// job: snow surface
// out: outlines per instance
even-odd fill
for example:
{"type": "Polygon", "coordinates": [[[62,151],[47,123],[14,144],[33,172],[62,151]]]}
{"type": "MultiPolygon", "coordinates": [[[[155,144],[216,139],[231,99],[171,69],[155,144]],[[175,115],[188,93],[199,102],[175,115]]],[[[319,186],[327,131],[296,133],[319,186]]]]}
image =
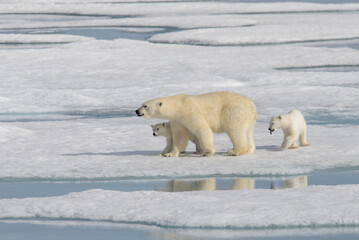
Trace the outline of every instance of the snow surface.
{"type": "Polygon", "coordinates": [[[46,35],[38,34],[34,35],[16,34],[4,34],[0,35],[0,44],[46,44],[54,43],[52,44],[59,43],[68,43],[80,41],[85,41],[90,39],[90,38],[78,36],[68,35],[46,35]]]}
{"type": "MultiPolygon", "coordinates": [[[[351,170],[359,168],[359,120],[359,94],[358,81],[359,51],[348,47],[335,48],[317,47],[313,43],[337,39],[358,39],[359,4],[262,3],[176,2],[121,3],[114,1],[95,1],[91,3],[78,0],[22,1],[0,2],[0,43],[0,177],[1,181],[54,181],[173,178],[200,178],[228,176],[265,177],[304,175],[320,171],[351,170]],[[145,101],[152,98],[180,93],[195,94],[225,90],[236,91],[252,99],[257,106],[258,120],[255,129],[256,153],[234,158],[224,153],[232,147],[228,137],[222,134],[215,136],[217,153],[214,157],[204,158],[189,153],[179,158],[165,158],[157,156],[165,146],[165,139],[152,137],[150,125],[164,120],[147,120],[136,117],[133,111],[145,101]],[[312,146],[295,150],[280,151],[283,134],[279,131],[269,136],[268,123],[273,115],[284,114],[295,108],[302,111],[308,123],[308,140],[312,146]],[[108,27],[124,28],[130,31],[153,32],[152,37],[146,41],[119,39],[108,41],[57,33],[61,28],[108,27]],[[330,71],[335,68],[350,69],[349,71],[330,71]],[[49,44],[43,47],[34,47],[38,44],[49,44]],[[324,71],[310,71],[319,68],[324,71]]],[[[160,226],[206,228],[268,228],[358,226],[358,185],[333,186],[315,186],[297,189],[174,193],[140,191],[128,193],[115,191],[93,190],[50,198],[0,199],[0,220],[85,220],[124,223],[137,223],[160,226]]]]}
{"type": "Polygon", "coordinates": [[[359,224],[359,207],[356,203],[359,196],[359,188],[355,185],[346,185],[328,187],[318,186],[301,189],[279,190],[231,191],[171,193],[142,191],[132,192],[106,191],[98,189],[56,197],[24,199],[8,199],[0,200],[0,219],[6,220],[15,219],[83,220],[128,223],[134,223],[170,227],[221,228],[270,228],[350,226],[359,224]]]}
{"type": "MultiPolygon", "coordinates": [[[[100,180],[113,179],[140,179],[184,177],[205,177],[222,175],[227,176],[281,176],[303,174],[338,168],[358,168],[358,150],[357,143],[352,140],[358,138],[359,126],[349,126],[341,128],[324,126],[309,126],[309,141],[313,146],[292,151],[280,151],[279,147],[282,141],[283,134],[278,132],[271,136],[267,130],[268,126],[265,122],[257,124],[255,132],[255,139],[257,147],[255,154],[239,157],[226,156],[225,152],[230,149],[231,143],[226,135],[216,135],[216,146],[218,153],[214,157],[206,158],[188,153],[188,157],[172,158],[167,158],[156,156],[164,149],[166,141],[161,137],[156,138],[152,136],[152,131],[147,120],[131,117],[101,120],[91,119],[79,119],[68,122],[65,118],[60,121],[41,121],[18,123],[6,123],[0,124],[2,135],[3,151],[6,155],[6,159],[1,160],[2,169],[0,173],[1,178],[16,178],[52,180],[77,180],[96,179],[100,180]],[[134,149],[134,143],[139,147],[134,149]],[[345,138],[350,134],[352,138],[345,138]],[[8,130],[8,126],[13,127],[8,130]]],[[[191,145],[188,151],[193,151],[195,147],[191,145]]]]}

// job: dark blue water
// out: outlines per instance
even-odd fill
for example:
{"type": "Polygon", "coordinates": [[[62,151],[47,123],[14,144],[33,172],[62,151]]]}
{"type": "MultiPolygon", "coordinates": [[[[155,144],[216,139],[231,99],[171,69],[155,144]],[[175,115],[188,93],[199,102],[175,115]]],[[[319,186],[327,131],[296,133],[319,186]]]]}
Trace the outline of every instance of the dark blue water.
{"type": "Polygon", "coordinates": [[[67,225],[63,226],[49,225],[35,225],[27,223],[0,223],[0,227],[1,239],[8,240],[67,240],[71,239],[82,240],[97,240],[101,239],[108,240],[142,240],[146,239],[153,240],[189,240],[200,239],[204,240],[215,239],[232,239],[255,240],[285,240],[289,239],[294,240],[352,240],[357,239],[358,233],[358,229],[354,228],[352,230],[344,229],[339,229],[334,233],[318,235],[314,229],[301,229],[306,232],[302,234],[300,229],[296,230],[297,234],[286,235],[279,231],[277,237],[275,230],[271,231],[267,237],[265,233],[261,233],[261,237],[255,237],[255,235],[247,232],[243,234],[240,230],[225,230],[221,231],[213,230],[197,230],[193,236],[187,231],[182,232],[177,229],[159,229],[155,227],[142,228],[134,226],[128,227],[122,225],[116,226],[101,226],[94,227],[90,225],[67,225]],[[311,231],[314,236],[311,236],[311,231]],[[216,236],[223,236],[221,237],[214,237],[216,236]]]}
{"type": "Polygon", "coordinates": [[[313,185],[328,185],[351,184],[359,184],[359,170],[351,169],[343,171],[331,171],[315,172],[307,176],[293,176],[273,178],[253,178],[247,177],[225,178],[184,179],[166,179],[144,180],[133,180],[85,181],[46,181],[22,181],[1,179],[0,184],[0,199],[5,198],[47,197],[52,196],[59,196],[74,192],[79,192],[94,189],[99,189],[130,192],[135,191],[201,191],[198,187],[198,183],[209,181],[215,182],[215,187],[209,190],[215,190],[219,191],[226,190],[257,189],[272,189],[289,188],[299,180],[304,180],[305,185],[295,187],[303,187],[313,185]],[[173,189],[173,182],[176,182],[179,186],[181,183],[187,187],[183,188],[173,189]],[[239,179],[242,184],[241,188],[238,184],[235,188],[235,184],[239,179]],[[243,182],[247,183],[244,186],[243,182]]]}

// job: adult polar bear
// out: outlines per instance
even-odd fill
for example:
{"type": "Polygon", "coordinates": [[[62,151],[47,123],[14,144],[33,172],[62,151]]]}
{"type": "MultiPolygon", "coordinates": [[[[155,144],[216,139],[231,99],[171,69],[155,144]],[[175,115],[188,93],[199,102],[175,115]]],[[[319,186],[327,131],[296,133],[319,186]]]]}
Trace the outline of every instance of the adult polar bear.
{"type": "MultiPolygon", "coordinates": [[[[254,103],[249,99],[237,93],[225,91],[226,92],[215,92],[198,95],[188,95],[182,94],[166,97],[153,99],[143,103],[141,107],[136,110],[138,116],[146,118],[160,118],[178,122],[188,129],[189,131],[197,137],[205,156],[212,156],[215,152],[213,133],[227,133],[233,145],[233,149],[228,151],[228,154],[237,156],[249,153],[253,153],[255,150],[253,135],[254,126],[256,121],[256,108],[254,103]]],[[[175,156],[174,151],[182,140],[179,132],[173,132],[173,150],[166,156],[175,156]]]]}

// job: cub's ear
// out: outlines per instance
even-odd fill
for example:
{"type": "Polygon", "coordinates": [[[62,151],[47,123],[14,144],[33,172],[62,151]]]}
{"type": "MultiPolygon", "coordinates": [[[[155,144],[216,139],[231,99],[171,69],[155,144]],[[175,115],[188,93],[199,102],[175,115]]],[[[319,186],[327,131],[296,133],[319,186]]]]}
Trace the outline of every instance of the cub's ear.
{"type": "Polygon", "coordinates": [[[279,117],[280,121],[282,118],[280,115],[279,117]]]}
{"type": "Polygon", "coordinates": [[[161,107],[162,106],[162,102],[158,102],[157,104],[161,107]]]}

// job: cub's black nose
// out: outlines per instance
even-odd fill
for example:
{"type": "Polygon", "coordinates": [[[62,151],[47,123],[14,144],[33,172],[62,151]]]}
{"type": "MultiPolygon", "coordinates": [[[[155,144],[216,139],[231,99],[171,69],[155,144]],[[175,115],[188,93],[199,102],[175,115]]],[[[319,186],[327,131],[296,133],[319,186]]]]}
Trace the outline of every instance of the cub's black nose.
{"type": "Polygon", "coordinates": [[[140,115],[139,112],[138,108],[136,111],[135,111],[138,116],[140,115]]]}
{"type": "Polygon", "coordinates": [[[154,134],[153,132],[153,136],[156,136],[155,132],[154,134]]]}

